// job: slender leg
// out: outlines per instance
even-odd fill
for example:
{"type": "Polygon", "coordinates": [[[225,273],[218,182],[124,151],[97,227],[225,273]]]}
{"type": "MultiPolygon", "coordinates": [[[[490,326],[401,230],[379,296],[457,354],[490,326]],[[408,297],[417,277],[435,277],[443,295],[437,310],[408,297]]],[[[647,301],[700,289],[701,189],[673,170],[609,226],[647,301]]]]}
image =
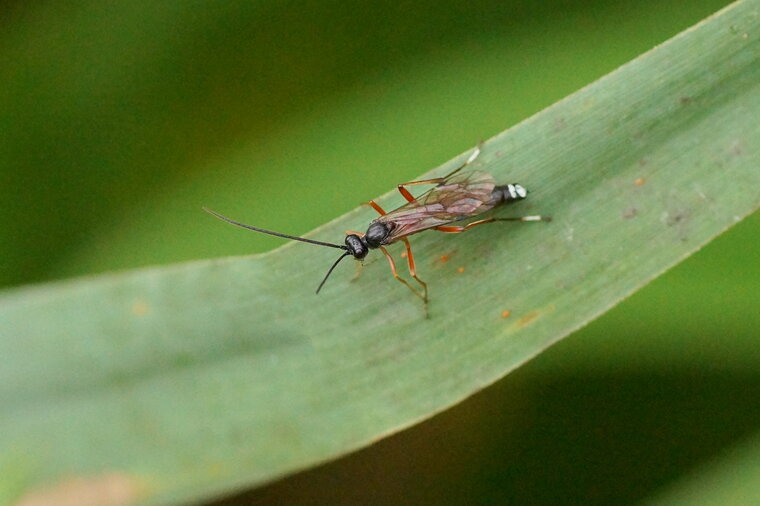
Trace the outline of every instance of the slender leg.
{"type": "Polygon", "coordinates": [[[426,306],[428,301],[428,288],[426,283],[417,277],[415,263],[411,248],[409,241],[406,237],[400,238],[404,243],[406,247],[407,257],[408,266],[410,274],[423,288],[423,299],[426,306]]]}
{"type": "Polygon", "coordinates": [[[401,282],[417,296],[422,299],[427,308],[427,301],[425,296],[419,292],[397,273],[395,263],[392,257],[385,247],[380,247],[380,249],[386,257],[389,263],[392,274],[394,278],[401,282]]]}
{"type": "MultiPolygon", "coordinates": [[[[362,272],[363,265],[363,261],[356,261],[355,263],[356,267],[354,276],[349,280],[352,282],[356,281],[361,276],[362,272]]],[[[347,235],[353,234],[358,236],[362,238],[365,234],[361,232],[352,230],[346,230],[345,233],[347,235]]]]}
{"type": "MultiPolygon", "coordinates": [[[[368,260],[364,259],[364,260],[355,262],[356,267],[354,276],[350,280],[352,283],[360,278],[363,271],[363,267],[366,261],[367,263],[371,263],[375,261],[375,259],[368,260]]],[[[365,233],[357,231],[351,230],[345,230],[346,235],[354,234],[360,237],[364,237],[365,233]]]]}
{"type": "Polygon", "coordinates": [[[382,216],[386,214],[387,214],[382,207],[373,200],[371,200],[366,204],[370,206],[382,216]]]}
{"type": "Polygon", "coordinates": [[[363,263],[360,261],[355,261],[356,268],[354,276],[349,281],[353,282],[360,278],[361,275],[363,270],[363,263]]]}
{"type": "Polygon", "coordinates": [[[417,201],[415,197],[404,187],[407,186],[427,184],[439,184],[445,181],[445,178],[432,178],[434,179],[416,181],[401,183],[397,185],[397,189],[406,200],[411,203],[416,203],[417,201]]]}
{"type": "Polygon", "coordinates": [[[532,216],[510,218],[489,218],[475,221],[463,226],[440,226],[434,228],[437,230],[448,233],[462,233],[476,226],[488,223],[500,221],[518,221],[522,222],[537,221],[550,221],[550,218],[534,215],[532,216]]]}
{"type": "Polygon", "coordinates": [[[467,166],[472,163],[477,159],[481,152],[481,148],[483,144],[483,141],[480,141],[477,145],[475,149],[468,159],[460,166],[445,176],[444,175],[443,179],[447,179],[455,174],[467,166]]]}
{"type": "Polygon", "coordinates": [[[482,142],[479,142],[474,151],[464,163],[446,176],[442,177],[425,180],[406,182],[397,185],[397,189],[406,200],[411,203],[416,203],[417,201],[415,197],[404,187],[407,186],[429,184],[440,184],[446,181],[450,177],[470,164],[480,155],[482,142]]]}

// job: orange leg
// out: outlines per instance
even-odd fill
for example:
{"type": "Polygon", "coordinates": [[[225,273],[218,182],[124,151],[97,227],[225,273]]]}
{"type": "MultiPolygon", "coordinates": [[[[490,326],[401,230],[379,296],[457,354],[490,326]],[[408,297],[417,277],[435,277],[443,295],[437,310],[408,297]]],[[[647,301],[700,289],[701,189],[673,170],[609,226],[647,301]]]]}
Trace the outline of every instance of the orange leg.
{"type": "Polygon", "coordinates": [[[464,226],[440,226],[434,228],[437,230],[448,233],[461,233],[466,231],[475,226],[498,221],[519,221],[523,222],[534,221],[550,221],[550,219],[543,217],[533,215],[535,216],[530,216],[511,218],[488,218],[472,222],[464,226]]]}
{"type": "Polygon", "coordinates": [[[481,151],[482,141],[480,141],[473,152],[463,164],[445,176],[444,177],[434,178],[426,180],[415,181],[398,184],[397,189],[406,200],[410,203],[416,203],[417,201],[415,197],[404,187],[407,186],[429,184],[440,184],[444,182],[449,178],[476,160],[481,151]]]}
{"type": "Polygon", "coordinates": [[[443,178],[432,178],[434,179],[415,181],[403,183],[397,185],[397,189],[406,200],[411,203],[416,203],[417,201],[415,197],[404,187],[407,186],[426,184],[440,184],[446,180],[443,178]]]}
{"type": "Polygon", "coordinates": [[[356,261],[355,263],[356,267],[354,276],[349,281],[353,282],[360,278],[361,275],[363,270],[363,265],[361,261],[356,261]]]}
{"type": "Polygon", "coordinates": [[[371,200],[366,204],[370,206],[382,216],[386,214],[387,214],[382,207],[373,200],[371,200]]]}
{"type": "Polygon", "coordinates": [[[426,296],[419,292],[397,273],[396,266],[394,261],[392,257],[385,247],[380,247],[380,249],[386,257],[389,263],[393,277],[402,283],[417,296],[421,298],[425,304],[425,309],[427,314],[427,301],[426,296]]]}
{"type": "Polygon", "coordinates": [[[410,274],[423,288],[423,300],[427,306],[428,298],[428,288],[426,283],[417,277],[415,263],[411,248],[409,241],[406,237],[400,238],[404,243],[406,247],[408,266],[410,274]]]}

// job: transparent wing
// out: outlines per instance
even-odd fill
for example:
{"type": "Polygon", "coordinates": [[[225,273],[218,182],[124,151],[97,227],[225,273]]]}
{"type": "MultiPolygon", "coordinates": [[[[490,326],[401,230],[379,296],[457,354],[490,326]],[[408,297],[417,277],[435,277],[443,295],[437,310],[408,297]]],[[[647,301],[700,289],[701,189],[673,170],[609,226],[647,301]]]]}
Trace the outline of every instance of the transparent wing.
{"type": "Polygon", "coordinates": [[[478,215],[489,210],[493,207],[492,194],[495,182],[491,175],[482,171],[473,171],[456,173],[416,199],[416,201],[408,203],[374,220],[374,222],[383,222],[391,225],[391,232],[387,240],[388,244],[402,237],[413,234],[431,228],[478,215]]]}

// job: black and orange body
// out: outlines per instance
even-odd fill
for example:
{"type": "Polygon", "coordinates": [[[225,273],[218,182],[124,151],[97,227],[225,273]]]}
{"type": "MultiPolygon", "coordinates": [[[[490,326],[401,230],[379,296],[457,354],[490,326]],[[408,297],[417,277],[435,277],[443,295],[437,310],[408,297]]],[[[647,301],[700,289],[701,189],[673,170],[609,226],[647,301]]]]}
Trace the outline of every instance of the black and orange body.
{"type": "Polygon", "coordinates": [[[489,173],[482,171],[461,171],[478,157],[480,150],[479,146],[465,163],[444,177],[399,184],[397,188],[407,203],[391,211],[387,212],[373,200],[367,203],[381,215],[370,223],[365,233],[347,232],[343,245],[323,242],[282,234],[236,222],[208,209],[204,209],[220,219],[250,230],[308,243],[340,249],[345,251],[333,264],[317,289],[318,293],[338,263],[349,255],[360,261],[366,257],[370,250],[380,249],[387,259],[393,276],[424,301],[426,308],[428,300],[427,284],[417,276],[416,267],[408,237],[414,234],[431,229],[449,233],[462,233],[475,226],[496,221],[549,221],[541,216],[528,216],[516,218],[498,218],[494,217],[473,221],[463,225],[450,224],[476,217],[496,207],[526,198],[528,192],[519,184],[497,185],[489,173]],[[418,290],[398,274],[394,260],[385,247],[398,241],[404,242],[409,273],[419,285],[418,290]],[[418,197],[414,197],[406,187],[424,184],[435,186],[418,197]]]}

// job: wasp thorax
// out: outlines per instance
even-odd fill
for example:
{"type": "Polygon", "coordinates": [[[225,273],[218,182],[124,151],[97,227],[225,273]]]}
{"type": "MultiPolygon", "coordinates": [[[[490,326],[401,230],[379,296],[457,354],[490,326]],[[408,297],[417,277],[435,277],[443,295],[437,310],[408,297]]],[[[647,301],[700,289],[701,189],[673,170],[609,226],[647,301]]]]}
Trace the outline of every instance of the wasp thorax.
{"type": "Polygon", "coordinates": [[[379,222],[375,222],[370,224],[364,238],[367,244],[371,248],[376,248],[384,244],[390,232],[389,227],[385,223],[379,222]]]}
{"type": "Polygon", "coordinates": [[[348,234],[345,239],[345,243],[348,249],[348,252],[357,259],[360,260],[364,258],[367,254],[369,250],[367,245],[365,241],[361,238],[355,234],[348,234]]]}

